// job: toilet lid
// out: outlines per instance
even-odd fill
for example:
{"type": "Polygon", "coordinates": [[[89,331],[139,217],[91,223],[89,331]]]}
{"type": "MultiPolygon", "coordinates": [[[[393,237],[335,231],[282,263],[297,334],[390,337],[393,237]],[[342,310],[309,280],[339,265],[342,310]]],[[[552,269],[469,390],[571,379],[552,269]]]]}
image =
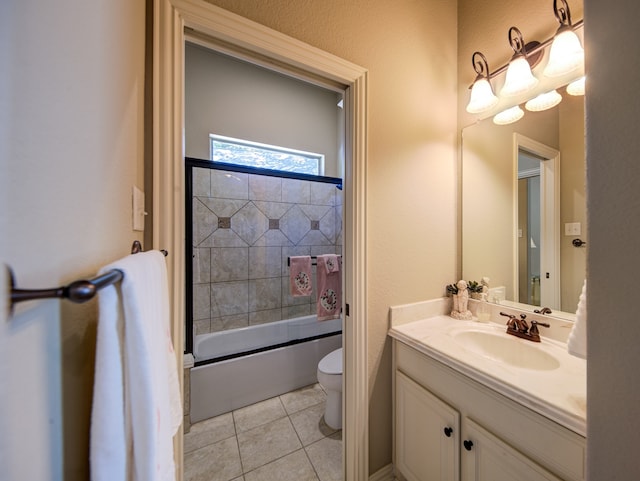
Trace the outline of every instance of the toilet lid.
{"type": "Polygon", "coordinates": [[[328,374],[342,374],[342,348],[333,351],[322,358],[318,365],[318,369],[322,372],[328,374]]]}

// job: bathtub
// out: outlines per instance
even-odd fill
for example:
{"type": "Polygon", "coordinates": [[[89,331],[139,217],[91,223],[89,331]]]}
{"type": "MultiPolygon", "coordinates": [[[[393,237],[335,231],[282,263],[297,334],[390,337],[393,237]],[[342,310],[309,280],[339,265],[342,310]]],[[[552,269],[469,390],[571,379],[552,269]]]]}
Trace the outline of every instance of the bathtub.
{"type": "Polygon", "coordinates": [[[196,336],[193,353],[197,364],[190,372],[190,416],[193,423],[249,405],[317,382],[317,363],[328,353],[342,346],[342,319],[318,322],[315,315],[196,336]]]}

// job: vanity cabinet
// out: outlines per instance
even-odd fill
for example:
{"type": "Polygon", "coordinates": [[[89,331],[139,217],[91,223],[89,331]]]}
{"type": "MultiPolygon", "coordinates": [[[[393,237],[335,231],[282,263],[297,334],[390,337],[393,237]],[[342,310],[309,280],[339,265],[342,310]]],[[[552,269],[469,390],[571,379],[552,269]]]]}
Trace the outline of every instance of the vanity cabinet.
{"type": "Polygon", "coordinates": [[[395,339],[393,343],[394,421],[394,463],[399,478],[411,481],[583,481],[586,445],[585,438],[462,374],[448,366],[395,339]]]}
{"type": "Polygon", "coordinates": [[[557,481],[561,480],[517,451],[477,424],[470,419],[465,419],[462,461],[462,481],[557,481]]]}
{"type": "Polygon", "coordinates": [[[460,416],[457,410],[444,403],[399,371],[396,377],[396,466],[409,481],[431,480],[446,481],[459,481],[459,452],[460,416]]]}

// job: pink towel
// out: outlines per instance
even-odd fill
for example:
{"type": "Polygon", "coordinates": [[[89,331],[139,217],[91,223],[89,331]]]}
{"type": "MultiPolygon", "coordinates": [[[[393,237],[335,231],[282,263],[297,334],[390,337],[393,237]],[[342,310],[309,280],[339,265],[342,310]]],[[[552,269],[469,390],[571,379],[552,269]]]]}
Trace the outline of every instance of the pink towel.
{"type": "Polygon", "coordinates": [[[290,292],[293,297],[309,296],[312,292],[311,273],[311,256],[293,256],[289,258],[290,262],[289,270],[290,280],[290,292]]]}
{"type": "Polygon", "coordinates": [[[321,321],[339,318],[341,313],[342,299],[342,275],[340,267],[342,259],[332,254],[330,255],[321,255],[317,256],[317,290],[318,294],[317,303],[317,320],[321,321]],[[334,265],[329,273],[328,261],[333,261],[334,265]]]}
{"type": "Polygon", "coordinates": [[[339,260],[339,256],[335,254],[326,254],[324,256],[326,269],[327,273],[339,272],[340,270],[339,260]]]}

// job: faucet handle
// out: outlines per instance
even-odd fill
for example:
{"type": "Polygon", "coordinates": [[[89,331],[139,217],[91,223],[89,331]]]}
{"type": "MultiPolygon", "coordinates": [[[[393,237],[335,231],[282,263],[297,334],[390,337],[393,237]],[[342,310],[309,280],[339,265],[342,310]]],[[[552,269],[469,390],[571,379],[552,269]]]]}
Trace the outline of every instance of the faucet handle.
{"type": "Polygon", "coordinates": [[[551,327],[549,323],[540,322],[532,319],[531,323],[531,327],[529,331],[531,335],[539,335],[539,331],[537,327],[539,325],[547,328],[551,327]]]}
{"type": "Polygon", "coordinates": [[[552,310],[551,309],[547,307],[544,307],[540,310],[536,309],[535,311],[534,309],[534,313],[543,314],[552,314],[552,310]]]}
{"type": "Polygon", "coordinates": [[[506,324],[507,324],[507,329],[509,330],[518,331],[518,322],[516,316],[508,313],[500,312],[500,315],[504,316],[509,318],[509,319],[506,324]]]}

